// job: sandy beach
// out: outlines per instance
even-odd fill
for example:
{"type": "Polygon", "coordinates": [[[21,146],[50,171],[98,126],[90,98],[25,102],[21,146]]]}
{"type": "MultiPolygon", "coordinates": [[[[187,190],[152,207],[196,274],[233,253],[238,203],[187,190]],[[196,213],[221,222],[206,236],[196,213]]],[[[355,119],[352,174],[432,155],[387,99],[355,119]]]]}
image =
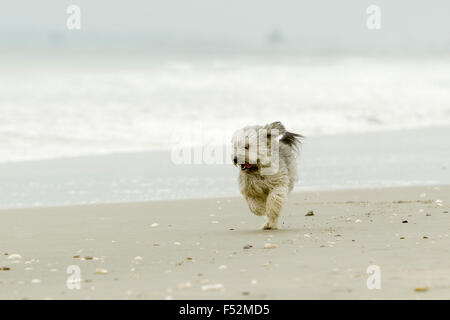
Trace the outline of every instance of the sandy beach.
{"type": "Polygon", "coordinates": [[[420,187],[391,188],[293,193],[285,207],[280,230],[272,231],[258,230],[264,220],[251,214],[242,197],[198,200],[155,201],[151,202],[1,210],[0,239],[0,299],[450,299],[450,234],[449,217],[450,186],[425,186],[420,187]],[[365,284],[369,275],[365,272],[370,265],[380,266],[382,288],[369,290],[365,284]],[[69,276],[66,272],[69,266],[79,266],[81,273],[81,289],[68,289],[66,283],[69,276]],[[305,216],[311,210],[313,215],[305,216]]]}

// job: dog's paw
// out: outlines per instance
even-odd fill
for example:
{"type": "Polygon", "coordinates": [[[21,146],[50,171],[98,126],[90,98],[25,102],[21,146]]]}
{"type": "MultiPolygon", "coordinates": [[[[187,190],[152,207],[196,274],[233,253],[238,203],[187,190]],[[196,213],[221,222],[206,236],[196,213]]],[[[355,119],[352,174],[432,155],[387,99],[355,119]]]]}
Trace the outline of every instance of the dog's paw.
{"type": "Polygon", "coordinates": [[[274,230],[278,229],[278,228],[277,224],[271,221],[268,221],[263,225],[262,230],[274,230]]]}

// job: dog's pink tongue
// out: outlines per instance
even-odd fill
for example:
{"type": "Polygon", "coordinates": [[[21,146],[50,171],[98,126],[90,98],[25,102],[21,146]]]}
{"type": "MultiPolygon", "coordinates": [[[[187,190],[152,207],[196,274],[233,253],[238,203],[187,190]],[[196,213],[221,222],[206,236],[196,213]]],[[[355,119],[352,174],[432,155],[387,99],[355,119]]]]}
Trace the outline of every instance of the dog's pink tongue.
{"type": "Polygon", "coordinates": [[[247,169],[248,169],[252,167],[252,164],[247,164],[246,162],[245,167],[247,169]]]}

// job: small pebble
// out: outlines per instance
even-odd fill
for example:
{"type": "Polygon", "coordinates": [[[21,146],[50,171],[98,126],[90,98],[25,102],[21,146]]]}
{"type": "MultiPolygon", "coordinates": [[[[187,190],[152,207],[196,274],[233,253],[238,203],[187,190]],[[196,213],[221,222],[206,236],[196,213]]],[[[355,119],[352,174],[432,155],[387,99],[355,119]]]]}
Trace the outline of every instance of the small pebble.
{"type": "Polygon", "coordinates": [[[407,220],[403,220],[402,223],[408,223],[408,221],[407,220]]]}
{"type": "Polygon", "coordinates": [[[424,287],[418,287],[414,288],[414,291],[417,292],[425,292],[429,290],[430,289],[426,286],[422,286],[424,287]]]}
{"type": "Polygon", "coordinates": [[[254,246],[250,245],[246,245],[242,248],[245,249],[250,249],[254,246]]]}
{"type": "Polygon", "coordinates": [[[41,283],[41,280],[39,279],[33,279],[32,278],[31,283],[36,284],[37,284],[41,283]]]}
{"type": "Polygon", "coordinates": [[[264,249],[273,249],[279,247],[275,244],[271,243],[267,243],[264,245],[264,249]]]}
{"type": "Polygon", "coordinates": [[[154,223],[150,226],[153,227],[157,227],[160,225],[158,223],[154,223]]]}
{"type": "Polygon", "coordinates": [[[305,215],[306,216],[314,216],[314,212],[311,210],[312,211],[308,211],[305,215]]]}

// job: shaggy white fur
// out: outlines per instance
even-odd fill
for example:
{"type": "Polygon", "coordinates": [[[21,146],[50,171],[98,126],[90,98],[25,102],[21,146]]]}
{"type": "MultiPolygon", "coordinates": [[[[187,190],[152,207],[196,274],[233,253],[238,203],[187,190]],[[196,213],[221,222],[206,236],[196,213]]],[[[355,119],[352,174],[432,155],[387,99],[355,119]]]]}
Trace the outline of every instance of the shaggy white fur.
{"type": "Polygon", "coordinates": [[[239,179],[240,192],[246,200],[250,209],[255,215],[268,217],[262,229],[278,229],[278,219],[282,210],[283,204],[298,178],[296,159],[299,149],[301,135],[286,131],[285,127],[278,121],[264,126],[249,126],[237,131],[233,136],[233,163],[240,168],[239,179]]]}

